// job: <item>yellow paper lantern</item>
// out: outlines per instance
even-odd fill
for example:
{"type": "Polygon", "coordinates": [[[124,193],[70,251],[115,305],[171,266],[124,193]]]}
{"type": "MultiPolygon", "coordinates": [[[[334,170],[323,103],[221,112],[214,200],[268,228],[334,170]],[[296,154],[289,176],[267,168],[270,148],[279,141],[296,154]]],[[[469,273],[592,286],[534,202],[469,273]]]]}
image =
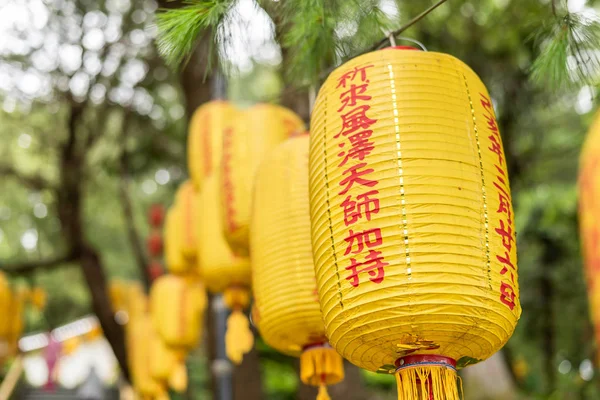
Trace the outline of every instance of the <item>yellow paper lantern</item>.
{"type": "Polygon", "coordinates": [[[225,127],[233,121],[235,117],[235,107],[226,101],[212,101],[204,104],[195,111],[190,121],[187,152],[188,156],[188,167],[191,178],[197,190],[200,190],[203,180],[212,174],[219,165],[221,160],[222,148],[222,137],[225,127]]]}
{"type": "Polygon", "coordinates": [[[236,254],[248,255],[248,229],[250,221],[250,215],[252,191],[254,176],[259,165],[266,154],[281,142],[294,135],[304,131],[304,123],[295,113],[283,107],[270,104],[259,104],[239,113],[232,127],[226,127],[223,136],[223,155],[221,165],[221,194],[223,227],[227,241],[236,254]]]}
{"type": "Polygon", "coordinates": [[[251,244],[254,303],[260,318],[253,319],[266,343],[280,352],[300,358],[301,378],[305,384],[320,386],[320,399],[327,399],[325,386],[340,382],[343,378],[343,364],[341,356],[328,345],[316,290],[316,282],[310,237],[310,220],[308,198],[308,159],[309,139],[307,134],[287,141],[275,148],[261,165],[256,175],[251,231],[251,244]]]}
{"type": "Polygon", "coordinates": [[[600,170],[600,117],[597,116],[591,127],[581,153],[579,179],[579,220],[580,234],[582,241],[583,254],[591,317],[595,330],[596,343],[600,345],[600,225],[600,170]]]}
{"type": "Polygon", "coordinates": [[[202,283],[195,278],[173,275],[163,275],[153,283],[150,294],[150,306],[154,328],[165,344],[174,349],[185,353],[196,346],[201,336],[203,320],[207,302],[206,294],[202,283]]]}
{"type": "Polygon", "coordinates": [[[158,335],[154,334],[151,339],[150,346],[150,359],[149,363],[151,376],[154,380],[165,383],[177,392],[184,392],[187,387],[187,372],[184,358],[181,352],[175,351],[167,346],[158,335]]]}
{"type": "MultiPolygon", "coordinates": [[[[8,280],[5,274],[0,271],[0,310],[10,310],[10,306],[12,301],[13,294],[8,280]]],[[[10,319],[10,312],[2,312],[0,315],[0,338],[6,338],[8,333],[11,320],[10,319]]]]}
{"type": "Polygon", "coordinates": [[[149,314],[144,314],[131,321],[126,332],[126,342],[128,350],[128,363],[130,367],[132,381],[136,392],[143,396],[147,396],[153,398],[157,396],[164,396],[166,392],[164,385],[152,377],[150,368],[151,354],[151,344],[156,333],[155,334],[149,314]]]}
{"type": "Polygon", "coordinates": [[[114,279],[109,281],[108,290],[113,312],[116,313],[116,312],[125,310],[127,306],[127,283],[121,280],[114,279]]]}
{"type": "MultiPolygon", "coordinates": [[[[187,181],[180,186],[176,196],[176,201],[178,205],[180,222],[179,225],[183,232],[178,237],[180,238],[179,249],[182,253],[185,260],[185,264],[189,268],[182,272],[187,272],[196,265],[197,237],[198,221],[196,216],[197,212],[197,201],[198,193],[191,181],[187,181]]],[[[174,271],[170,269],[171,272],[181,272],[179,271],[174,271]]]]}
{"type": "Polygon", "coordinates": [[[185,231],[182,214],[182,206],[178,201],[168,209],[165,220],[164,229],[164,251],[167,268],[169,272],[176,274],[184,274],[189,272],[195,268],[195,264],[184,256],[183,247],[185,231]]]}
{"type": "Polygon", "coordinates": [[[513,213],[503,148],[491,100],[484,85],[471,69],[456,58],[441,53],[386,49],[357,57],[335,70],[328,78],[319,93],[312,116],[309,170],[312,241],[320,302],[330,343],[350,362],[371,371],[382,369],[396,373],[400,399],[457,399],[456,369],[486,359],[503,346],[512,334],[521,313],[517,275],[517,261],[513,213]]]}
{"type": "Polygon", "coordinates": [[[253,337],[247,320],[242,311],[249,307],[251,278],[250,262],[248,258],[235,255],[231,250],[224,238],[219,212],[220,206],[218,180],[214,174],[205,180],[202,193],[199,197],[199,219],[198,252],[199,264],[204,282],[209,291],[213,293],[224,293],[225,304],[233,311],[228,321],[228,327],[226,339],[228,357],[236,363],[240,363],[244,354],[250,351],[253,345],[253,337]]]}

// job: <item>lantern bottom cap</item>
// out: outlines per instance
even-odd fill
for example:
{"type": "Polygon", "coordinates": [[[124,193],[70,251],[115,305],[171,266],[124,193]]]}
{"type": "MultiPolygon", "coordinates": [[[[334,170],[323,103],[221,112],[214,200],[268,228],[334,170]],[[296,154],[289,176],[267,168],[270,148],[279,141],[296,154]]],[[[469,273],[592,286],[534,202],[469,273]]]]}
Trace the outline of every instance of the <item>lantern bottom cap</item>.
{"type": "Polygon", "coordinates": [[[396,362],[397,369],[395,374],[397,383],[398,395],[398,400],[458,400],[462,399],[462,383],[457,374],[455,360],[447,357],[434,355],[413,355],[400,358],[396,362]]]}
{"type": "Polygon", "coordinates": [[[344,378],[343,359],[333,348],[326,344],[315,346],[306,346],[300,357],[300,376],[303,383],[308,385],[321,387],[322,392],[325,385],[332,385],[341,382],[344,378]]]}

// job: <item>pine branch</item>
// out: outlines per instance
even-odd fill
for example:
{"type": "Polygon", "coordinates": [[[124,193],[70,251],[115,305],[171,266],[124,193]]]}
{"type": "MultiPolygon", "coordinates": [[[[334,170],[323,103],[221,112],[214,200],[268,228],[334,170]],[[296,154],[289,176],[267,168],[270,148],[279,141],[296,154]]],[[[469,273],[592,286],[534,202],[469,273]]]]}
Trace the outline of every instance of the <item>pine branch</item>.
{"type": "Polygon", "coordinates": [[[165,9],[157,15],[157,23],[158,33],[157,46],[159,52],[169,66],[173,67],[177,67],[184,64],[188,61],[200,32],[211,27],[215,32],[233,3],[233,0],[189,0],[185,2],[186,6],[176,9],[165,9]]]}
{"type": "Polygon", "coordinates": [[[540,54],[534,62],[530,70],[532,82],[553,89],[561,89],[584,85],[597,85],[600,72],[600,61],[596,52],[600,49],[600,23],[596,20],[592,20],[579,14],[567,13],[564,17],[558,18],[553,24],[544,26],[539,30],[535,37],[536,42],[542,47],[540,54]]]}

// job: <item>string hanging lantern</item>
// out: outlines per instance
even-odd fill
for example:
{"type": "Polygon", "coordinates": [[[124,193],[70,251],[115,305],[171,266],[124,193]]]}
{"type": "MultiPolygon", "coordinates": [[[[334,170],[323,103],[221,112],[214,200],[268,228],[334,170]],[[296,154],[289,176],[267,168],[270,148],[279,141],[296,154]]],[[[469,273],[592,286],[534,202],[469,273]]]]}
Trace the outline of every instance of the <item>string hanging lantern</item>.
{"type": "Polygon", "coordinates": [[[357,57],[335,70],[321,88],[312,114],[310,152],[310,202],[313,250],[320,302],[330,343],[349,361],[365,369],[396,372],[399,399],[458,399],[456,369],[484,360],[503,346],[512,334],[520,315],[514,219],[503,148],[491,100],[484,85],[473,71],[459,60],[446,54],[395,49],[385,49],[357,57]]]}
{"type": "Polygon", "coordinates": [[[215,174],[205,179],[202,192],[199,197],[199,219],[203,223],[199,224],[198,247],[198,255],[202,278],[208,290],[213,293],[224,293],[224,300],[226,304],[232,311],[227,323],[226,344],[227,355],[234,362],[239,364],[244,354],[250,351],[253,345],[253,336],[250,330],[249,323],[243,312],[249,307],[251,278],[250,262],[248,258],[235,255],[231,250],[224,238],[219,211],[220,207],[219,198],[219,183],[215,174]]]}
{"type": "Polygon", "coordinates": [[[598,225],[600,220],[600,118],[597,116],[590,128],[587,138],[584,144],[580,158],[580,168],[578,185],[579,189],[579,223],[588,293],[591,317],[595,330],[596,343],[600,345],[600,286],[599,282],[600,274],[600,229],[598,225]]]}
{"type": "Polygon", "coordinates": [[[194,113],[190,121],[187,150],[188,158],[188,168],[191,178],[197,190],[201,189],[203,180],[207,177],[211,175],[220,163],[222,151],[222,137],[225,127],[231,123],[235,118],[236,111],[233,105],[225,101],[211,101],[200,106],[194,113]]]}
{"type": "Polygon", "coordinates": [[[278,144],[290,137],[304,131],[304,124],[300,117],[291,111],[281,106],[269,104],[259,104],[239,113],[236,119],[231,126],[226,126],[223,132],[223,152],[220,177],[221,183],[222,221],[226,239],[235,254],[248,255],[251,200],[254,176],[258,167],[264,156],[278,144]]]}
{"type": "Polygon", "coordinates": [[[252,272],[255,310],[253,319],[266,343],[282,353],[300,357],[301,380],[306,384],[320,387],[318,400],[329,399],[325,386],[340,382],[344,377],[342,357],[328,344],[316,292],[316,283],[310,238],[310,221],[308,199],[308,155],[309,139],[307,135],[290,139],[277,147],[267,156],[257,172],[253,203],[250,241],[253,267],[252,272]]]}

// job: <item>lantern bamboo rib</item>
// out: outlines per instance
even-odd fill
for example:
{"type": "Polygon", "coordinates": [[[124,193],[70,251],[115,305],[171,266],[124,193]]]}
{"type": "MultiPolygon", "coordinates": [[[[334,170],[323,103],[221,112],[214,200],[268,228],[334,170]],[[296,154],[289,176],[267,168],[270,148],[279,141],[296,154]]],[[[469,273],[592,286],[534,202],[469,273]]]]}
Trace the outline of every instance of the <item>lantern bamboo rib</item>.
{"type": "Polygon", "coordinates": [[[478,77],[464,64],[449,56],[440,53],[401,50],[382,50],[353,59],[332,73],[320,90],[312,117],[309,178],[313,251],[320,303],[330,343],[346,358],[360,367],[374,371],[383,366],[393,364],[402,355],[399,349],[412,348],[416,354],[438,354],[456,360],[482,361],[499,349],[511,335],[521,312],[518,297],[514,219],[502,146],[494,142],[499,135],[489,95],[478,77]],[[357,197],[373,190],[378,203],[368,220],[362,213],[352,222],[344,221],[351,206],[343,206],[342,201],[358,202],[357,197]],[[367,131],[372,148],[359,158],[342,158],[354,145],[349,137],[367,131]],[[380,271],[358,272],[369,264],[365,257],[375,250],[385,263],[380,271]],[[362,106],[365,120],[354,131],[347,119],[362,106]],[[350,166],[365,173],[348,185],[350,166]],[[501,260],[505,252],[514,265],[507,273],[501,260]],[[500,204],[501,189],[507,193],[508,208],[500,204]],[[359,96],[348,102],[349,95],[361,84],[359,96]],[[508,231],[504,242],[499,232],[501,222],[508,231]],[[500,291],[511,286],[515,296],[500,291]],[[357,273],[351,274],[351,263],[357,263],[357,273]]]}

